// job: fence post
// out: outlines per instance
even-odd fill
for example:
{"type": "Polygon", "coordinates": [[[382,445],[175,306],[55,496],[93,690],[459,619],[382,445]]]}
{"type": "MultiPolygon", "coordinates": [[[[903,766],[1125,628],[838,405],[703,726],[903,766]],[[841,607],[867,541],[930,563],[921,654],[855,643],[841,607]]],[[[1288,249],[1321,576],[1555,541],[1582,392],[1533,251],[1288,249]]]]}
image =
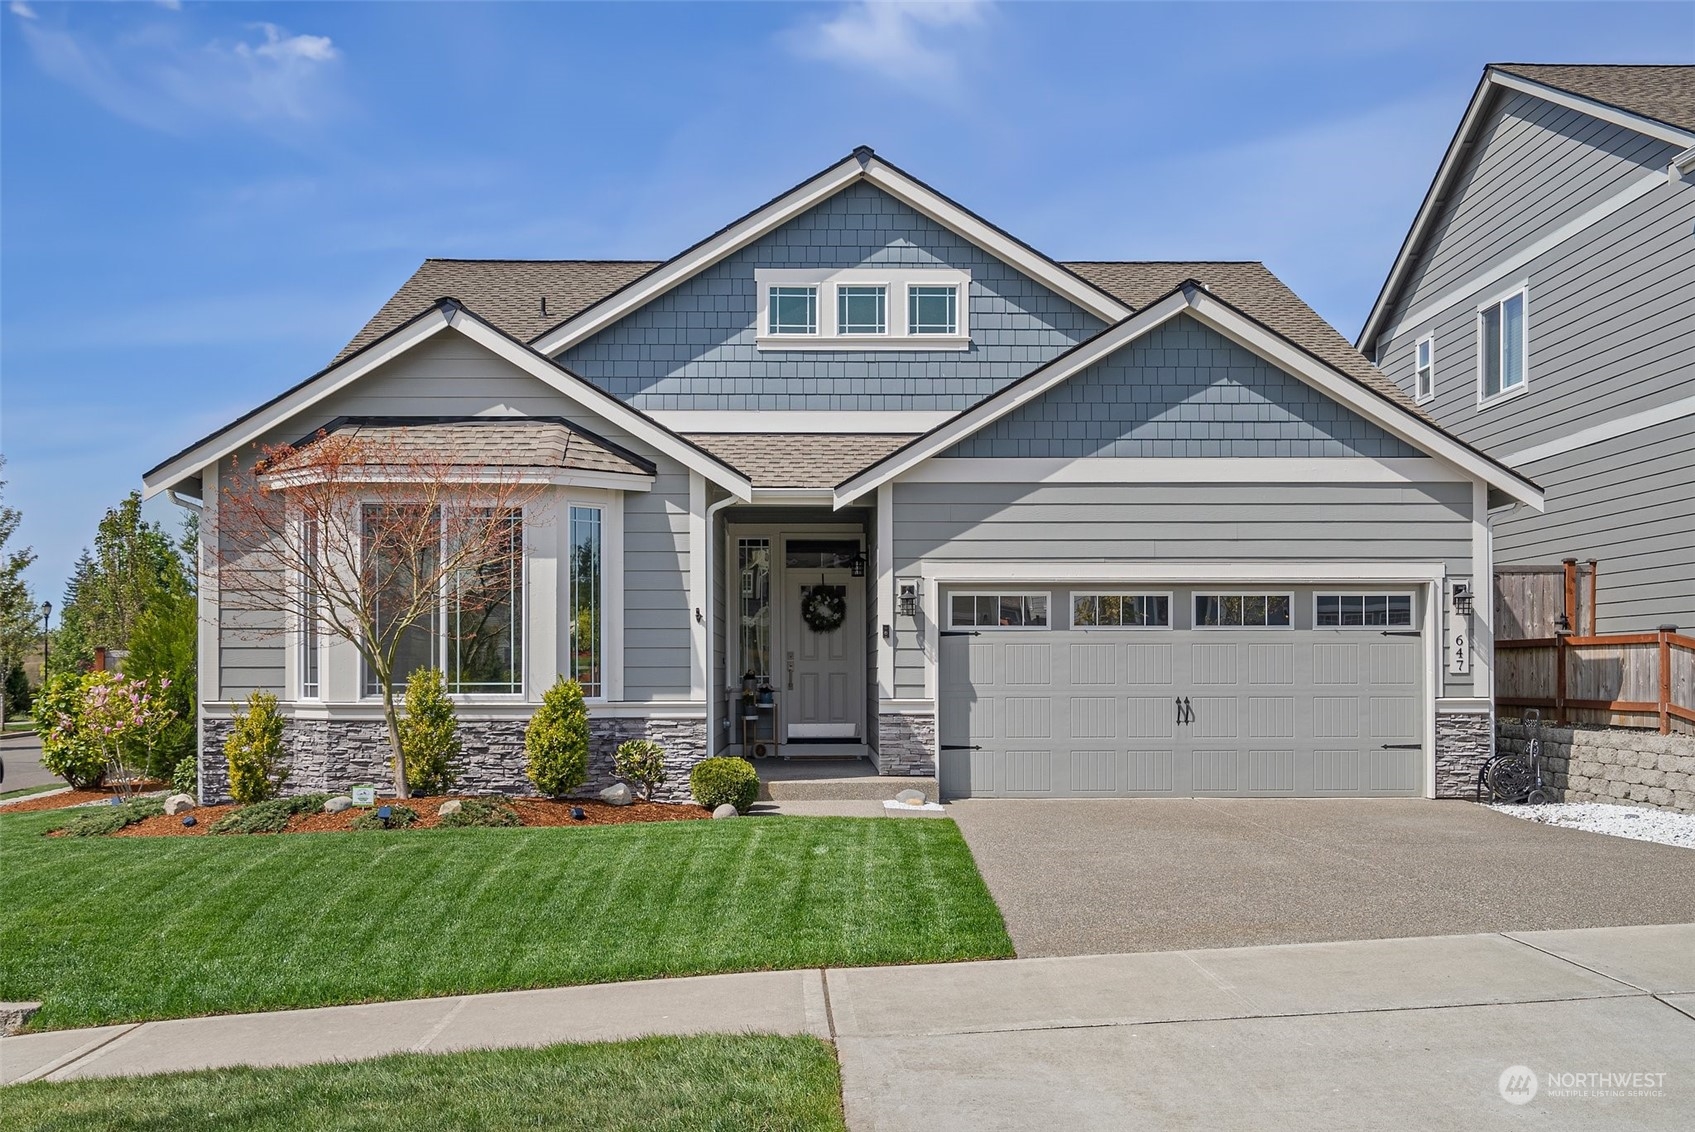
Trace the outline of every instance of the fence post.
{"type": "Polygon", "coordinates": [[[1566,657],[1566,636],[1556,632],[1554,653],[1556,666],[1556,683],[1554,713],[1553,723],[1557,726],[1564,726],[1564,709],[1567,690],[1566,657]]]}
{"type": "Polygon", "coordinates": [[[1587,596],[1588,614],[1588,634],[1592,636],[1597,635],[1598,629],[1597,591],[1598,587],[1597,579],[1598,561],[1592,559],[1587,561],[1588,573],[1588,592],[1587,596]]]}
{"type": "Polygon", "coordinates": [[[1659,662],[1658,701],[1659,730],[1661,734],[1670,734],[1671,669],[1670,636],[1672,629],[1666,626],[1660,626],[1657,631],[1658,658],[1659,662]]]}
{"type": "Polygon", "coordinates": [[[1564,586],[1563,599],[1565,622],[1567,630],[1574,633],[1580,633],[1582,628],[1579,620],[1577,579],[1578,565],[1576,558],[1569,558],[1562,561],[1564,586]]]}

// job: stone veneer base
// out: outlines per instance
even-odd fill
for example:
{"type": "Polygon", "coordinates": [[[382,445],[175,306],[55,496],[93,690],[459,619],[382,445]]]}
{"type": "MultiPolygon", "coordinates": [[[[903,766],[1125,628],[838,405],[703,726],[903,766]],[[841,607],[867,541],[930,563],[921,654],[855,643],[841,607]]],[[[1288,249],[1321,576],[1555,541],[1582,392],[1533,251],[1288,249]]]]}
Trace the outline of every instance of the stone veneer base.
{"type": "Polygon", "coordinates": [[[935,716],[927,714],[881,713],[878,718],[877,762],[879,774],[887,776],[934,776],[937,772],[935,756],[936,730],[935,716]]]}
{"type": "MultiPolygon", "coordinates": [[[[285,764],[290,768],[284,794],[345,792],[355,784],[370,783],[386,794],[392,781],[386,727],[381,720],[294,719],[286,721],[284,737],[285,764]]],[[[613,774],[612,753],[621,742],[639,737],[654,740],[664,747],[667,781],[655,788],[654,800],[673,802],[690,801],[688,774],[706,755],[705,720],[686,718],[595,718],[590,714],[591,749],[588,782],[573,796],[588,797],[619,780],[613,774]]],[[[537,795],[527,776],[523,741],[527,720],[470,720],[459,723],[463,752],[455,764],[458,779],[453,792],[463,794],[537,795]]],[[[228,800],[228,774],[221,748],[232,726],[229,720],[204,720],[200,761],[202,797],[207,803],[228,800]]]]}
{"type": "Polygon", "coordinates": [[[1474,799],[1479,772],[1493,752],[1493,739],[1490,714],[1483,712],[1437,712],[1435,730],[1436,752],[1435,797],[1474,799]]]}

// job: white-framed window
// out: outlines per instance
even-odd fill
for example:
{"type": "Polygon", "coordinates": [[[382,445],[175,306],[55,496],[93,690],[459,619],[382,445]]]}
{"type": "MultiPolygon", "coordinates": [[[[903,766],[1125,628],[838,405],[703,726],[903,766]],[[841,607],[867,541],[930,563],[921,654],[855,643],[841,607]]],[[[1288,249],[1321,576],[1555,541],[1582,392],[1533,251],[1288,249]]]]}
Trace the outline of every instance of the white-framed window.
{"type": "Polygon", "coordinates": [[[1279,629],[1291,627],[1292,593],[1197,593],[1193,594],[1194,624],[1196,629],[1227,628],[1262,628],[1279,629]]]}
{"type": "Polygon", "coordinates": [[[1427,402],[1434,397],[1434,335],[1426,335],[1418,340],[1415,346],[1415,400],[1419,403],[1427,402]]]}
{"type": "Polygon", "coordinates": [[[841,284],[836,287],[837,303],[837,333],[844,336],[869,335],[885,335],[888,330],[887,303],[888,287],[880,284],[841,284]]]}
{"type": "Polygon", "coordinates": [[[950,336],[958,334],[958,286],[953,284],[939,285],[909,284],[907,289],[908,303],[908,333],[912,335],[934,335],[950,336]]]}
{"type": "Polygon", "coordinates": [[[604,696],[603,639],[603,510],[600,506],[574,505],[569,506],[570,652],[567,676],[578,681],[586,698],[598,698],[604,696]]]}
{"type": "Polygon", "coordinates": [[[300,695],[301,699],[319,699],[321,695],[320,673],[321,659],[321,639],[318,597],[311,586],[311,577],[315,574],[319,552],[319,532],[317,519],[307,518],[301,520],[302,558],[306,570],[301,582],[301,617],[299,647],[300,695]]]}
{"type": "Polygon", "coordinates": [[[793,286],[772,286],[767,289],[768,333],[772,335],[818,335],[818,286],[797,285],[793,286]]]}
{"type": "Polygon", "coordinates": [[[994,593],[956,593],[949,596],[950,627],[1007,630],[1046,630],[1049,626],[1049,594],[1029,592],[998,592],[994,593]]]}
{"type": "Polygon", "coordinates": [[[1075,593],[1071,594],[1072,608],[1071,624],[1074,628],[1093,629],[1169,629],[1171,625],[1171,595],[1167,593],[1075,593]]]}
{"type": "Polygon", "coordinates": [[[1477,312],[1478,368],[1478,396],[1480,404],[1527,387],[1528,373],[1527,311],[1528,302],[1527,287],[1520,287],[1479,306],[1477,312]]]}
{"type": "Polygon", "coordinates": [[[1409,593],[1321,593],[1314,594],[1314,625],[1318,628],[1376,628],[1411,627],[1413,623],[1413,596],[1409,593]]]}

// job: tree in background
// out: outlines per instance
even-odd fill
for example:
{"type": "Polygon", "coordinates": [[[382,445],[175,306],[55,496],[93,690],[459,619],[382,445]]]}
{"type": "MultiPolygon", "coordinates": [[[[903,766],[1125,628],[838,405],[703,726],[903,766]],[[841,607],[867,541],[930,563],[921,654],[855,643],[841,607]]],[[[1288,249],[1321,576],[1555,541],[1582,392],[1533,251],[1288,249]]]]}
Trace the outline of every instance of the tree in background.
{"type": "MultiPolygon", "coordinates": [[[[4,686],[3,716],[21,715],[29,710],[30,701],[28,682],[23,670],[23,661],[39,643],[40,612],[23,574],[36,557],[31,548],[10,546],[21,520],[21,512],[3,503],[5,480],[0,479],[0,680],[4,686]]],[[[4,457],[0,455],[0,470],[4,467],[4,457]]]]}
{"type": "Polygon", "coordinates": [[[95,647],[128,651],[138,622],[162,598],[194,594],[192,566],[186,564],[178,545],[159,524],[142,520],[140,492],[132,492],[115,507],[108,510],[99,523],[91,554],[86,548],[77,561],[66,590],[58,631],[54,634],[52,664],[54,671],[80,671],[92,665],[95,647]]]}

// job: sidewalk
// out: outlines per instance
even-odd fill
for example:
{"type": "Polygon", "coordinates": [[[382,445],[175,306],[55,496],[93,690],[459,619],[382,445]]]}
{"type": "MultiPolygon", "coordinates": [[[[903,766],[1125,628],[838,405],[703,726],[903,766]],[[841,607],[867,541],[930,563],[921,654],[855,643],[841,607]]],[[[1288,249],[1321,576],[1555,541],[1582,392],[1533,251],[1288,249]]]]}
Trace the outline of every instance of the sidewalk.
{"type": "Polygon", "coordinates": [[[1695,1123],[1695,924],[1422,938],[899,967],[741,974],[150,1023],[0,1039],[0,1080],[65,1079],[235,1065],[286,1065],[423,1051],[612,1040],[642,1035],[750,1031],[818,1035],[838,1044],[849,1124],[856,1129],[920,1129],[1177,1127],[1471,1129],[1526,1116],[1497,1091],[1503,1069],[1522,1064],[1537,1074],[1624,1071],[1664,1075],[1656,1095],[1541,1097],[1529,1105],[1543,1128],[1674,1129],[1695,1123]]]}

